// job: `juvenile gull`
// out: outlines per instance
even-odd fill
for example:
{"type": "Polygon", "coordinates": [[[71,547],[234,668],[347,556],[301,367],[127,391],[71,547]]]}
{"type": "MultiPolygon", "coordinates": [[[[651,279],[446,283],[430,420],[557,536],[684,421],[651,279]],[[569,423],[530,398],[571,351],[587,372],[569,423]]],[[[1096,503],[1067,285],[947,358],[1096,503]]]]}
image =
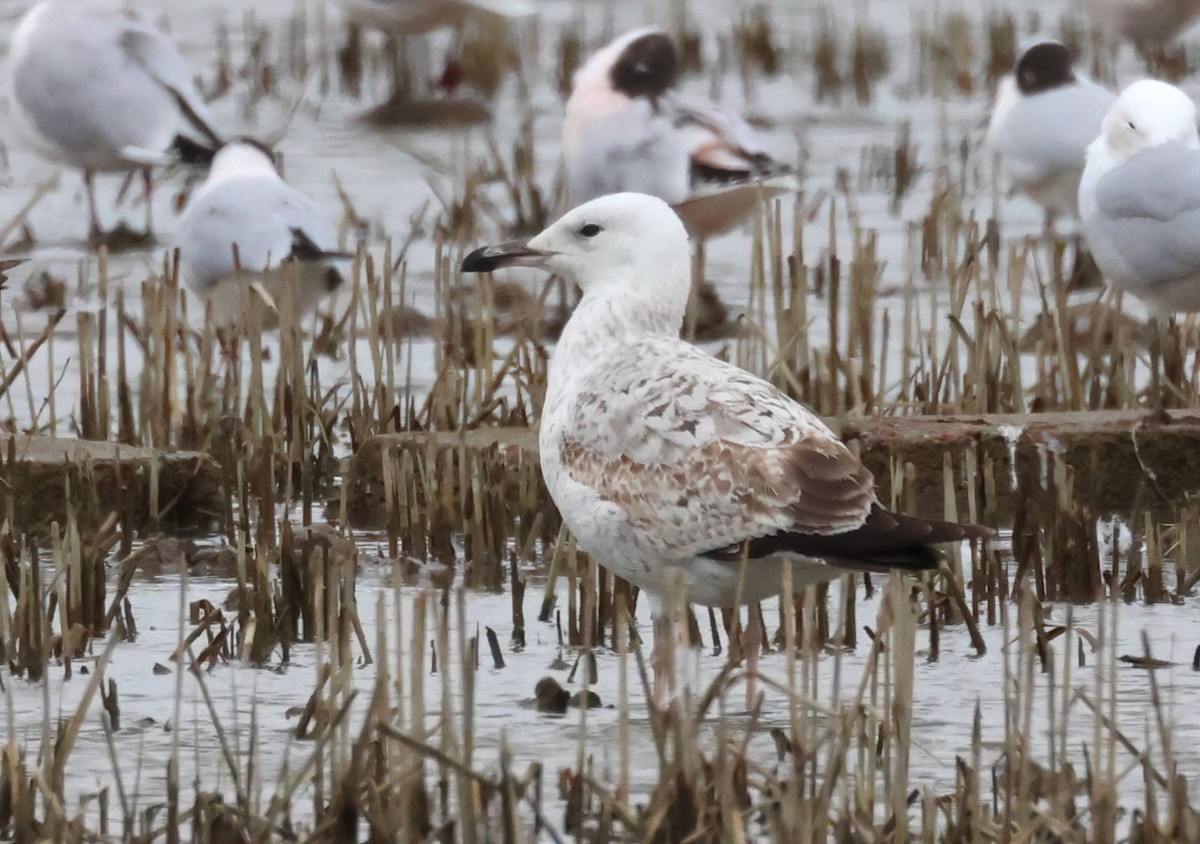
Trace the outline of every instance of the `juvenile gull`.
{"type": "Polygon", "coordinates": [[[1116,99],[1116,94],[1074,73],[1068,48],[1056,41],[1041,38],[1026,47],[1015,60],[1013,73],[1000,80],[987,135],[988,141],[1002,157],[1004,167],[1015,187],[1044,208],[1048,229],[1059,216],[1078,216],[1077,197],[1087,146],[1099,135],[1104,117],[1116,99]]]}
{"type": "Polygon", "coordinates": [[[1190,98],[1176,87],[1156,80],[1143,80],[1126,87],[1104,119],[1102,132],[1089,147],[1078,197],[1084,235],[1100,270],[1111,284],[1142,299],[1156,316],[1200,310],[1200,139],[1196,125],[1196,108],[1190,98]]]}
{"type": "Polygon", "coordinates": [[[796,188],[794,177],[761,178],[786,170],[768,156],[755,131],[740,117],[710,102],[683,99],[675,90],[679,65],[674,45],[667,35],[651,27],[629,32],[596,52],[577,73],[566,106],[563,127],[563,146],[571,201],[578,203],[607,194],[634,191],[657,196],[675,207],[692,234],[702,238],[719,234],[740,224],[754,211],[763,195],[778,195],[796,188]]]}
{"type": "Polygon", "coordinates": [[[211,153],[221,142],[207,108],[194,83],[190,68],[169,37],[117,0],[41,0],[26,13],[13,34],[9,63],[13,116],[19,131],[37,152],[50,160],[83,170],[90,218],[89,240],[103,242],[104,238],[95,207],[94,174],[143,170],[147,193],[147,226],[149,230],[150,168],[181,158],[192,160],[211,159],[211,153]]]}
{"type": "Polygon", "coordinates": [[[478,249],[463,260],[463,272],[487,272],[504,266],[529,265],[562,275],[584,294],[562,333],[551,361],[539,436],[540,461],[547,488],[578,544],[614,573],[657,595],[665,592],[672,568],[683,573],[691,602],[723,607],[754,602],[782,592],[785,561],[791,561],[796,589],[834,579],[847,571],[936,568],[939,559],[933,544],[986,536],[986,528],[922,520],[886,511],[876,498],[872,475],[815,415],[764,381],[679,339],[690,286],[689,250],[685,228],[667,204],[654,197],[628,193],[602,197],[574,209],[528,243],[478,249]]]}
{"type": "Polygon", "coordinates": [[[242,306],[242,284],[258,284],[271,305],[282,304],[289,297],[297,314],[304,313],[343,282],[336,263],[348,256],[337,251],[337,229],[311,200],[279,177],[270,153],[252,142],[240,141],[228,144],[215,155],[210,174],[193,197],[181,219],[177,236],[182,276],[188,284],[213,302],[213,319],[220,324],[236,321],[242,306]]]}

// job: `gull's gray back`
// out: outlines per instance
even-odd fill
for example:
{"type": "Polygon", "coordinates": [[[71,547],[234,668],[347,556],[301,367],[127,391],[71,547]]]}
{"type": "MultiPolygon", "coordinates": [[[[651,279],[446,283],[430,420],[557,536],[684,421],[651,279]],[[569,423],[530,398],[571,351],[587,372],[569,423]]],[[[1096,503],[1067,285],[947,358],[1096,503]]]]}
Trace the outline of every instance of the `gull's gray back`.
{"type": "Polygon", "coordinates": [[[1088,228],[1089,243],[1095,242],[1095,247],[1116,252],[1134,280],[1152,285],[1167,284],[1191,277],[1200,277],[1200,151],[1176,142],[1169,142],[1143,150],[1101,178],[1096,189],[1097,213],[1088,228]]]}
{"type": "Polygon", "coordinates": [[[1081,80],[1075,84],[1020,98],[1013,106],[1001,130],[995,134],[994,145],[1004,158],[1006,167],[1017,180],[1041,181],[1066,168],[1082,171],[1086,147],[1100,134],[1103,118],[1117,98],[1112,92],[1087,80],[1081,80]]]}
{"type": "Polygon", "coordinates": [[[277,265],[291,254],[295,237],[293,230],[299,230],[320,249],[333,252],[337,247],[337,230],[310,199],[282,181],[268,177],[247,176],[228,180],[203,191],[187,209],[180,221],[177,239],[186,281],[194,287],[204,289],[234,275],[233,245],[237,245],[241,268],[248,272],[258,272],[277,265]]]}
{"type": "Polygon", "coordinates": [[[651,103],[638,99],[622,110],[594,120],[584,129],[579,147],[568,164],[568,185],[572,202],[577,204],[600,196],[623,192],[637,192],[652,195],[674,205],[686,198],[689,190],[690,160],[685,138],[667,116],[654,113],[651,103]]]}

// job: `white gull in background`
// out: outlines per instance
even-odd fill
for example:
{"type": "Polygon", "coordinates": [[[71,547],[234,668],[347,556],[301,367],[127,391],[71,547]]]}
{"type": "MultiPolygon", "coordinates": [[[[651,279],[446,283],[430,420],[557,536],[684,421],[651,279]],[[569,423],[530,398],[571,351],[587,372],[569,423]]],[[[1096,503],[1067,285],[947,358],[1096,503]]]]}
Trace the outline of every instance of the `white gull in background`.
{"type": "Polygon", "coordinates": [[[678,571],[687,580],[689,601],[723,608],[759,601],[782,591],[785,562],[792,562],[795,589],[832,580],[849,571],[936,569],[940,558],[932,545],[988,535],[982,527],[929,521],[888,512],[876,498],[872,475],[819,418],[766,382],[679,339],[691,285],[688,236],[678,217],[663,200],[640,194],[616,194],[578,206],[531,241],[475,250],[463,260],[463,272],[488,272],[507,265],[536,266],[576,283],[584,294],[561,335],[551,361],[539,433],[540,464],[548,490],[578,545],[614,573],[661,597],[678,571]]]}
{"type": "Polygon", "coordinates": [[[1088,0],[1088,9],[1098,26],[1115,38],[1131,42],[1144,49],[1160,47],[1173,39],[1192,24],[1200,13],[1200,0],[1088,0]]]}
{"type": "Polygon", "coordinates": [[[508,20],[518,19],[532,15],[537,9],[529,0],[342,0],[346,15],[350,23],[400,35],[416,35],[447,27],[460,27],[470,19],[475,18],[489,25],[501,24],[508,20]]]}
{"type": "Polygon", "coordinates": [[[337,229],[309,198],[286,183],[278,174],[271,154],[251,141],[237,141],[224,146],[215,156],[209,176],[193,196],[179,223],[177,238],[183,280],[213,303],[213,318],[219,325],[236,321],[242,309],[244,285],[254,284],[271,305],[282,305],[289,299],[297,315],[302,314],[344,282],[337,265],[348,256],[338,251],[337,229]]]}
{"type": "Polygon", "coordinates": [[[1103,118],[1116,99],[1116,94],[1074,73],[1068,49],[1057,41],[1042,39],[1028,45],[1016,58],[1013,74],[1004,77],[999,83],[987,135],[988,142],[1001,155],[1004,167],[1015,189],[1022,191],[1044,209],[1048,229],[1059,216],[1078,216],[1077,197],[1087,148],[1100,132],[1103,118]]]}
{"type": "Polygon", "coordinates": [[[577,203],[608,194],[631,190],[656,196],[673,205],[693,235],[702,238],[718,235],[744,222],[763,198],[796,190],[796,180],[790,176],[761,179],[784,169],[767,154],[756,132],[740,117],[709,102],[685,100],[674,90],[679,70],[675,46],[666,34],[650,27],[626,33],[594,54],[575,75],[563,122],[563,147],[571,202],[577,203]],[[699,189],[704,183],[721,185],[708,190],[699,189]]]}
{"type": "Polygon", "coordinates": [[[1168,83],[1145,79],[1126,87],[1104,120],[1102,132],[1090,146],[1078,196],[1084,237],[1100,270],[1111,284],[1142,299],[1156,316],[1200,310],[1200,136],[1197,132],[1195,105],[1187,95],[1168,83]]]}
{"type": "Polygon", "coordinates": [[[14,32],[9,58],[10,93],[16,127],[37,152],[49,159],[84,171],[90,221],[89,239],[96,244],[105,240],[95,207],[94,174],[143,170],[149,194],[149,169],[181,158],[206,160],[221,143],[206,105],[197,90],[189,66],[169,37],[116,0],[42,0],[27,12],[14,32]]]}

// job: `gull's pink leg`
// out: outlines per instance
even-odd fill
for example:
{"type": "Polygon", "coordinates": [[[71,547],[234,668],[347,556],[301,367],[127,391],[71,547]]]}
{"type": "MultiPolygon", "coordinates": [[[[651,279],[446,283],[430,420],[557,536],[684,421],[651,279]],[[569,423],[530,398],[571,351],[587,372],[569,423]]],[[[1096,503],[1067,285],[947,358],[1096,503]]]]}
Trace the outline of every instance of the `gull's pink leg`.
{"type": "Polygon", "coordinates": [[[756,704],[757,690],[757,676],[759,661],[762,645],[762,622],[760,612],[756,605],[750,608],[747,626],[742,630],[739,638],[745,661],[747,674],[746,683],[746,702],[748,711],[753,710],[756,704]]]}
{"type": "Polygon", "coordinates": [[[145,232],[147,237],[151,236],[153,232],[153,211],[152,206],[153,182],[152,171],[148,167],[142,170],[143,188],[143,200],[145,204],[145,232]]]}
{"type": "Polygon", "coordinates": [[[675,649],[672,639],[674,626],[669,616],[664,613],[660,614],[656,613],[653,618],[653,642],[651,660],[653,673],[652,706],[661,711],[666,710],[669,700],[669,693],[675,674],[675,649]]]}
{"type": "Polygon", "coordinates": [[[104,238],[104,232],[100,225],[94,187],[94,173],[90,170],[85,170],[83,175],[87,200],[89,219],[89,241],[95,245],[101,243],[104,238]]]}

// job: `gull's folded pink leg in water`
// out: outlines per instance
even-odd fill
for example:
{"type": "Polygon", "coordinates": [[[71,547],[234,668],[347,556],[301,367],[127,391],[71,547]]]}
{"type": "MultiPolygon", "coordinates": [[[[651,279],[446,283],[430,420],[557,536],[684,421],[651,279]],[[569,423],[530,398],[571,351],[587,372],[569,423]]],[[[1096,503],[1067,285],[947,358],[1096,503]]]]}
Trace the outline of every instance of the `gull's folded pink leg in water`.
{"type": "Polygon", "coordinates": [[[676,644],[674,640],[675,625],[667,614],[658,614],[653,618],[653,642],[651,660],[653,674],[652,705],[660,711],[665,710],[669,704],[676,674],[676,644]]]}
{"type": "Polygon", "coordinates": [[[746,675],[746,705],[747,711],[753,711],[757,703],[758,688],[757,680],[760,656],[763,644],[762,632],[763,628],[763,621],[759,607],[755,603],[749,613],[746,627],[741,631],[740,642],[745,661],[746,675]]]}

